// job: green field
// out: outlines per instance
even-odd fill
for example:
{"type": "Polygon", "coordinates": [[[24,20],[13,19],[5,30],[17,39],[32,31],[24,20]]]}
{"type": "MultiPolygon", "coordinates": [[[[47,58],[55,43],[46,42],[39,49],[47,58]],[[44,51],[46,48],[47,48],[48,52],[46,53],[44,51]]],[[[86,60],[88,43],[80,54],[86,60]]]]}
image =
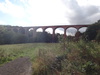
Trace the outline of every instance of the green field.
{"type": "Polygon", "coordinates": [[[0,64],[1,64],[8,61],[12,60],[19,57],[26,56],[30,57],[31,60],[33,60],[39,55],[39,51],[43,51],[48,52],[49,51],[53,53],[55,53],[55,55],[59,55],[60,51],[59,53],[59,44],[52,44],[48,43],[50,44],[46,43],[31,43],[27,44],[20,44],[6,45],[0,45],[0,57],[2,57],[2,61],[4,59],[4,60],[2,63],[0,60],[0,64]],[[5,58],[7,59],[5,61],[4,57],[5,58]]]}
{"type": "Polygon", "coordinates": [[[74,73],[78,73],[80,75],[99,75],[100,71],[99,73],[100,67],[100,46],[99,46],[100,44],[98,43],[92,42],[88,42],[81,41],[77,42],[70,42],[54,43],[36,43],[20,44],[4,45],[0,45],[0,65],[1,65],[8,62],[13,60],[17,58],[25,56],[30,57],[32,64],[33,70],[34,68],[33,75],[41,75],[39,74],[46,75],[51,75],[51,73],[50,65],[52,65],[55,60],[53,60],[57,57],[59,57],[64,55],[68,56],[66,57],[68,58],[61,61],[62,67],[61,65],[62,71],[59,71],[55,69],[57,68],[53,68],[53,73],[52,75],[56,75],[56,73],[59,73],[59,75],[71,75],[74,71],[74,73]]]}

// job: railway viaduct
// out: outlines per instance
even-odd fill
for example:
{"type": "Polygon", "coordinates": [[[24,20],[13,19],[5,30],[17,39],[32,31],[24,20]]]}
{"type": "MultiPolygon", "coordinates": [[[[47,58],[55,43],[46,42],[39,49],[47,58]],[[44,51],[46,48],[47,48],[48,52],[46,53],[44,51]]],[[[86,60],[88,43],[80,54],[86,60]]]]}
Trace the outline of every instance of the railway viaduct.
{"type": "Polygon", "coordinates": [[[37,31],[37,29],[42,28],[43,32],[48,28],[52,28],[53,32],[52,35],[54,38],[55,34],[55,30],[58,28],[63,28],[64,30],[64,34],[65,38],[67,35],[66,34],[67,32],[66,31],[67,29],[72,27],[77,29],[77,30],[76,34],[78,32],[80,28],[87,27],[91,25],[56,25],[54,26],[35,26],[25,27],[13,26],[12,25],[10,29],[14,30],[13,31],[22,33],[27,35],[28,31],[31,29],[33,29],[33,33],[37,31]]]}

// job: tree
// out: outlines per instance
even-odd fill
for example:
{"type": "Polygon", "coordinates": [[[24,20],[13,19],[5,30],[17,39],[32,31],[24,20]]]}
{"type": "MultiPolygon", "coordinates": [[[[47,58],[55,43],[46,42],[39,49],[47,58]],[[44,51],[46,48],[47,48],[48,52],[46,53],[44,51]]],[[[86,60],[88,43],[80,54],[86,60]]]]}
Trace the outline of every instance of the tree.
{"type": "Polygon", "coordinates": [[[25,30],[21,27],[22,28],[18,27],[20,28],[18,32],[18,30],[17,27],[11,26],[0,26],[0,44],[10,44],[23,43],[28,43],[41,42],[49,43],[52,42],[58,42],[58,35],[55,35],[54,39],[56,40],[52,40],[52,34],[45,32],[34,32],[34,33],[33,35],[33,31],[28,31],[26,35],[25,32],[25,30]]]}
{"type": "Polygon", "coordinates": [[[100,33],[98,32],[100,29],[100,22],[99,21],[89,26],[84,34],[84,38],[89,41],[97,39],[96,38],[96,36],[100,33]]]}
{"type": "Polygon", "coordinates": [[[96,41],[100,42],[100,31],[99,29],[97,36],[96,37],[96,41]]]}
{"type": "Polygon", "coordinates": [[[52,42],[52,35],[46,32],[36,32],[36,34],[34,38],[34,42],[46,42],[47,43],[52,42]]]}
{"type": "Polygon", "coordinates": [[[5,41],[4,36],[6,28],[4,26],[0,26],[0,44],[4,44],[4,42],[5,44],[4,39],[5,41]]]}

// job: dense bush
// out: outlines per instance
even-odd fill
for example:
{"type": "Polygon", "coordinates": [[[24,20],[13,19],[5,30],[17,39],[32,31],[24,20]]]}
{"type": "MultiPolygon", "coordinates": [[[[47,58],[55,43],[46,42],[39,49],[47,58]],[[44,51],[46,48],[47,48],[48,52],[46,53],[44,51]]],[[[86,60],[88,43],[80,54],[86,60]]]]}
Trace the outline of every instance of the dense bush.
{"type": "Polygon", "coordinates": [[[51,52],[53,51],[44,50],[40,50],[39,54],[39,58],[38,56],[33,63],[33,75],[52,75],[50,74],[55,75],[99,75],[100,73],[100,58],[99,60],[100,56],[100,47],[98,43],[94,42],[86,42],[82,40],[81,40],[77,42],[66,42],[63,40],[65,39],[61,40],[60,45],[60,49],[62,49],[57,51],[61,51],[60,52],[58,56],[53,55],[55,54],[51,52]],[[59,62],[58,60],[59,58],[59,62]]]}
{"type": "Polygon", "coordinates": [[[85,41],[86,40],[88,41],[95,40],[99,41],[100,39],[100,22],[99,21],[89,26],[84,34],[85,41]]]}

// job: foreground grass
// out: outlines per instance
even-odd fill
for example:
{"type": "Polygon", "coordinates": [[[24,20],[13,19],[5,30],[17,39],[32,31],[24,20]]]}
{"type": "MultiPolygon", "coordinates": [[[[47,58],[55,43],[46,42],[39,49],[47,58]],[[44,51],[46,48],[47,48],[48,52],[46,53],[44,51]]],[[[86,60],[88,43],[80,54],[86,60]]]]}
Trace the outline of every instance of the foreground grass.
{"type": "Polygon", "coordinates": [[[32,43],[26,44],[21,44],[5,45],[0,45],[0,64],[3,64],[10,61],[20,57],[26,56],[30,57],[30,58],[32,62],[32,66],[34,70],[33,71],[33,75],[99,75],[100,73],[100,44],[93,42],[87,42],[81,41],[77,42],[73,42],[69,41],[71,42],[62,42],[58,44],[59,43],[38,43],[30,44],[32,43]],[[67,58],[62,59],[62,56],[66,56],[67,58]],[[58,59],[60,58],[61,60],[58,59]]]}
{"type": "Polygon", "coordinates": [[[39,51],[42,51],[40,50],[45,51],[52,51],[50,52],[55,53],[55,56],[57,54],[58,56],[60,52],[56,50],[59,50],[59,44],[52,44],[48,43],[50,44],[46,43],[30,43],[28,44],[20,44],[6,45],[0,45],[0,64],[2,64],[15,59],[19,57],[27,56],[31,58],[30,59],[33,61],[38,55],[39,57],[39,51]]]}

